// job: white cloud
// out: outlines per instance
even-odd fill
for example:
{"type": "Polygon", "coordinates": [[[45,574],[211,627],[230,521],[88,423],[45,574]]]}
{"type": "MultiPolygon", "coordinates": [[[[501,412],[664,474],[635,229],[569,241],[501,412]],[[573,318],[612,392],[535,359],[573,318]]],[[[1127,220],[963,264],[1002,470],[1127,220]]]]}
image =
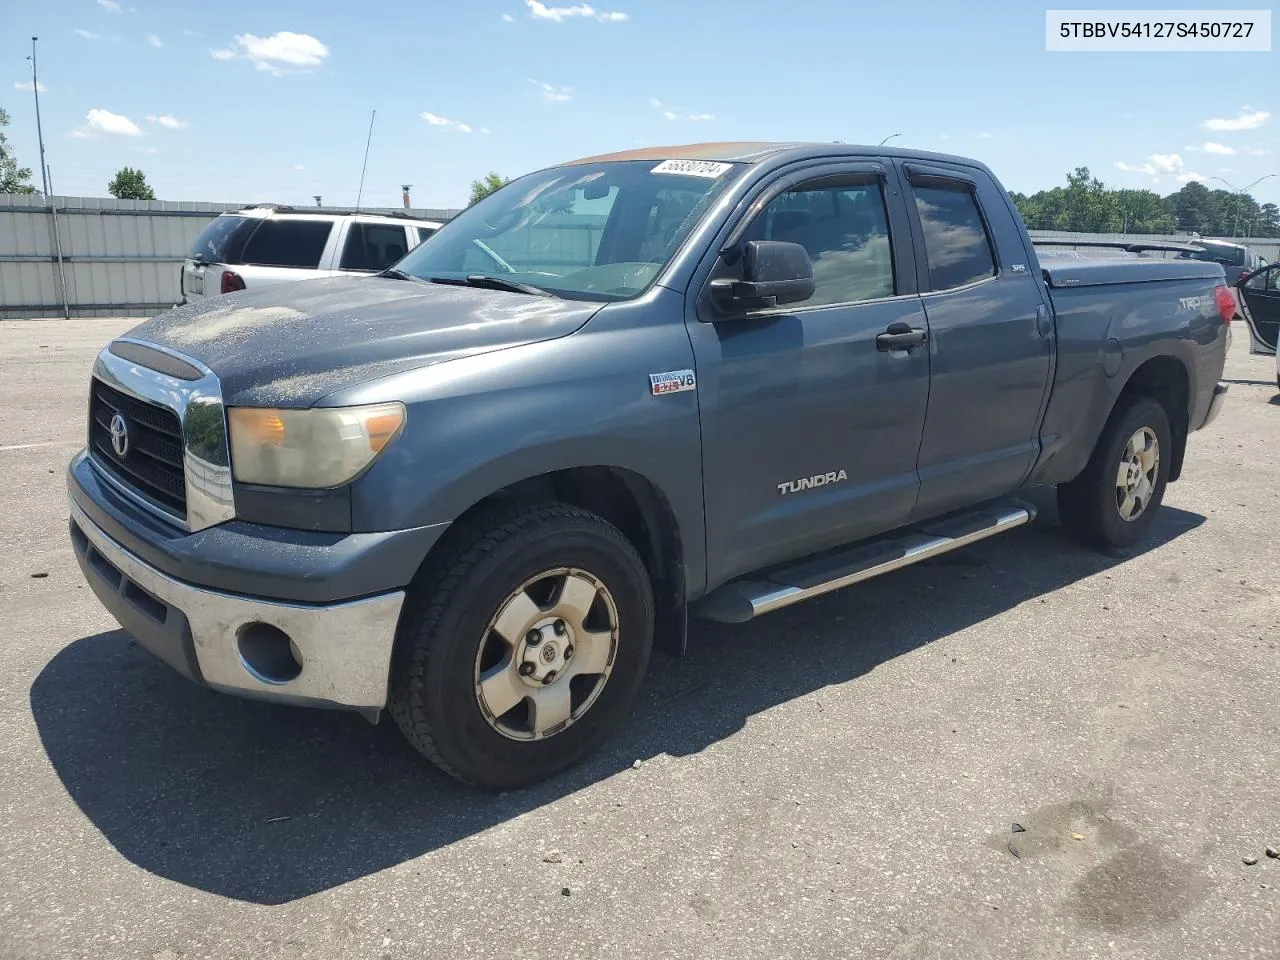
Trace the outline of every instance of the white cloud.
{"type": "Polygon", "coordinates": [[[502,20],[507,23],[513,23],[515,19],[514,16],[508,13],[502,13],[502,20]]]}
{"type": "Polygon", "coordinates": [[[160,38],[155,33],[150,33],[147,37],[148,43],[154,47],[158,48],[162,48],[163,44],[160,38]]]}
{"type": "Polygon", "coordinates": [[[126,136],[141,136],[142,132],[135,123],[125,116],[113,113],[107,110],[99,108],[95,108],[88,111],[86,119],[89,131],[94,132],[126,136]]]}
{"type": "Polygon", "coordinates": [[[1246,155],[1253,156],[1264,156],[1269,155],[1273,152],[1270,149],[1264,148],[1244,147],[1240,152],[1246,155]]]}
{"type": "Polygon", "coordinates": [[[943,140],[947,140],[951,139],[950,135],[946,133],[938,133],[938,139],[943,140]]]}
{"type": "Polygon", "coordinates": [[[171,115],[147,115],[146,119],[149,123],[156,124],[171,130],[185,129],[190,126],[189,122],[181,120],[171,115]]]}
{"type": "Polygon", "coordinates": [[[153,147],[148,147],[146,148],[140,148],[140,152],[147,154],[158,154],[159,150],[153,147]]]}
{"type": "Polygon", "coordinates": [[[198,31],[187,29],[183,29],[182,32],[183,35],[191,37],[199,37],[204,36],[198,31]]]}
{"type": "Polygon", "coordinates": [[[536,0],[525,0],[527,6],[532,17],[536,19],[544,19],[559,22],[569,18],[578,17],[593,19],[603,22],[620,22],[628,19],[628,14],[617,11],[599,11],[585,3],[564,7],[550,7],[536,0]]]}
{"type": "Polygon", "coordinates": [[[1184,163],[1181,157],[1176,154],[1163,155],[1159,154],[1153,154],[1146,158],[1146,162],[1136,165],[1127,163],[1123,161],[1116,161],[1115,166],[1122,171],[1140,173],[1150,176],[1160,176],[1179,175],[1183,171],[1184,163]]]}
{"type": "Polygon", "coordinates": [[[1206,142],[1203,146],[1204,152],[1215,155],[1228,156],[1236,155],[1237,151],[1232,147],[1214,142],[1206,142]]]}
{"type": "Polygon", "coordinates": [[[293,171],[303,172],[308,170],[307,166],[300,164],[293,164],[293,171]]]}
{"type": "Polygon", "coordinates": [[[121,12],[121,4],[116,0],[96,0],[97,4],[106,11],[117,14],[121,12]]]}
{"type": "Polygon", "coordinates": [[[541,81],[533,79],[528,79],[529,83],[537,87],[544,99],[550,102],[564,102],[572,99],[573,89],[567,86],[560,87],[541,81]]]}
{"type": "Polygon", "coordinates": [[[1233,132],[1257,129],[1263,125],[1271,118],[1271,114],[1264,110],[1254,110],[1246,105],[1235,118],[1211,118],[1203,124],[1209,130],[1228,132],[1233,132]]]}
{"type": "Polygon", "coordinates": [[[211,55],[217,60],[246,59],[252,61],[257,69],[268,73],[277,74],[320,66],[329,53],[328,47],[316,38],[309,35],[284,31],[262,38],[252,34],[235,35],[232,47],[210,50],[211,55]]]}
{"type": "Polygon", "coordinates": [[[487,135],[491,133],[490,129],[486,127],[480,127],[478,132],[484,135],[487,135]]]}
{"type": "Polygon", "coordinates": [[[988,132],[980,132],[978,135],[978,139],[987,140],[993,139],[993,135],[988,132]]]}
{"type": "Polygon", "coordinates": [[[419,116],[430,125],[443,127],[456,130],[463,133],[471,133],[472,129],[469,125],[428,112],[423,111],[419,116]]]}
{"type": "MultiPolygon", "coordinates": [[[[33,92],[33,84],[30,80],[25,82],[14,82],[13,89],[20,91],[33,92]]],[[[47,87],[41,82],[36,84],[35,89],[39,92],[47,92],[47,87]]]]}
{"type": "Polygon", "coordinates": [[[1197,182],[1202,182],[1211,178],[1199,173],[1190,171],[1176,176],[1177,181],[1182,183],[1197,182]]]}
{"type": "Polygon", "coordinates": [[[100,35],[85,29],[75,27],[74,32],[78,35],[86,39],[100,39],[100,35]]]}
{"type": "Polygon", "coordinates": [[[650,97],[650,104],[661,112],[664,118],[670,121],[711,121],[715,119],[713,114],[705,113],[684,113],[663,103],[655,97],[650,97]]]}
{"type": "Polygon", "coordinates": [[[68,134],[71,138],[80,139],[88,138],[91,134],[81,129],[72,129],[68,134]]]}

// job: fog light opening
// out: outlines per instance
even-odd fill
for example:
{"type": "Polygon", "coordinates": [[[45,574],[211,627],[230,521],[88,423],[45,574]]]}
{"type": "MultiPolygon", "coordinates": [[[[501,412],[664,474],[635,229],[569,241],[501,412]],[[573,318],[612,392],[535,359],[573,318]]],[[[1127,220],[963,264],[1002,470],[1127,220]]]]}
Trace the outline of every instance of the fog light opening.
{"type": "Polygon", "coordinates": [[[300,652],[288,634],[273,625],[259,622],[242,625],[237,632],[237,641],[242,665],[257,679],[266,683],[276,685],[287,683],[298,677],[302,670],[302,660],[300,652]]]}

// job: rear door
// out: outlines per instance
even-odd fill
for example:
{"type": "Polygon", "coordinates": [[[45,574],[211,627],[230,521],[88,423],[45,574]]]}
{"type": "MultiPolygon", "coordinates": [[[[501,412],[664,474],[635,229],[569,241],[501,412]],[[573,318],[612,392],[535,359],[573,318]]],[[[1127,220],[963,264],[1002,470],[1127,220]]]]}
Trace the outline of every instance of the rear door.
{"type": "Polygon", "coordinates": [[[1244,307],[1244,315],[1251,332],[1252,352],[1270,354],[1277,352],[1277,339],[1280,334],[1280,262],[1269,266],[1251,275],[1239,288],[1244,307]]]}
{"type": "Polygon", "coordinates": [[[382,271],[399,261],[416,242],[416,233],[404,224],[354,221],[348,225],[338,266],[339,271],[345,273],[373,273],[382,271]]]}
{"type": "Polygon", "coordinates": [[[902,162],[916,244],[920,289],[930,333],[931,377],[929,403],[919,455],[920,495],[912,518],[918,520],[1009,493],[1021,483],[1039,455],[1038,428],[1050,381],[1054,342],[1051,315],[1041,283],[1004,195],[988,175],[971,167],[902,162]]]}

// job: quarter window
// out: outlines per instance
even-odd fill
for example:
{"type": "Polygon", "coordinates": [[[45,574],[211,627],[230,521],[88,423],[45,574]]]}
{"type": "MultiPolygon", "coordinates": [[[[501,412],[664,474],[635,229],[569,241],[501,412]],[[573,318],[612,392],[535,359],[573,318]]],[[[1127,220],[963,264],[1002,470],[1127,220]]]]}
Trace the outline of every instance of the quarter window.
{"type": "Polygon", "coordinates": [[[931,288],[936,291],[960,287],[996,275],[992,243],[972,192],[966,185],[957,187],[915,186],[913,190],[924,236],[931,288]]]}
{"type": "Polygon", "coordinates": [[[317,269],[332,228],[332,221],[315,220],[264,219],[246,243],[242,262],[253,265],[317,269]]]}
{"type": "Polygon", "coordinates": [[[892,296],[895,292],[892,255],[884,196],[879,182],[830,186],[803,185],[778,196],[760,213],[744,236],[744,240],[765,239],[798,243],[805,248],[814,264],[815,294],[802,305],[809,306],[856,302],[892,296]]]}

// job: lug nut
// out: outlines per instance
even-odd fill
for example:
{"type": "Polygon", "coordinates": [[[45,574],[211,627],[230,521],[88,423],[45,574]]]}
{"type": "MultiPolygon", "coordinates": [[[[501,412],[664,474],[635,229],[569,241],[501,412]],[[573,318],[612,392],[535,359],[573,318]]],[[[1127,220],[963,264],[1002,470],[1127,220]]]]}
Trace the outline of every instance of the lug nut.
{"type": "Polygon", "coordinates": [[[525,639],[527,645],[532,646],[537,646],[542,640],[542,636],[540,631],[535,629],[528,632],[525,639]]]}
{"type": "Polygon", "coordinates": [[[553,682],[556,676],[556,671],[549,671],[545,676],[543,680],[544,685],[553,682]]]}
{"type": "Polygon", "coordinates": [[[562,619],[558,619],[554,623],[553,627],[554,631],[557,635],[564,635],[566,631],[566,624],[562,619]]]}
{"type": "Polygon", "coordinates": [[[521,676],[528,676],[533,674],[535,669],[534,664],[526,662],[519,665],[518,671],[521,676]]]}
{"type": "Polygon", "coordinates": [[[567,645],[563,652],[563,657],[566,661],[571,658],[574,652],[574,647],[571,645],[567,645]]]}

